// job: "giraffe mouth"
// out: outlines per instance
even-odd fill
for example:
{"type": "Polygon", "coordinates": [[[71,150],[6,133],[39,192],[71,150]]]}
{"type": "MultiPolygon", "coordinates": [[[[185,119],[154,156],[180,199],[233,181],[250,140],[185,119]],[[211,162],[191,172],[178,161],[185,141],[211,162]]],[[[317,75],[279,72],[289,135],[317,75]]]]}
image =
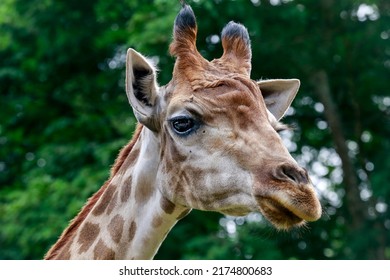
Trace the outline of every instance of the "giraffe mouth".
{"type": "Polygon", "coordinates": [[[279,229],[287,230],[293,227],[301,226],[305,224],[305,220],[296,213],[294,213],[294,210],[287,206],[274,199],[265,197],[258,197],[257,199],[260,211],[267,220],[274,226],[279,229]]]}

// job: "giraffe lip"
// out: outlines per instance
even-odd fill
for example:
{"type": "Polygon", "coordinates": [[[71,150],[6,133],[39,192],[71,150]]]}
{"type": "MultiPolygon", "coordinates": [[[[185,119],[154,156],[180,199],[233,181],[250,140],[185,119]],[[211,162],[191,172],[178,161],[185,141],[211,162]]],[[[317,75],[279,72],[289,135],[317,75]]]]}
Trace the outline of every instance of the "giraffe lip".
{"type": "Polygon", "coordinates": [[[286,206],[274,199],[267,197],[257,197],[258,204],[261,212],[267,219],[272,224],[277,228],[282,229],[289,229],[295,226],[303,225],[305,220],[296,214],[286,206]]]}

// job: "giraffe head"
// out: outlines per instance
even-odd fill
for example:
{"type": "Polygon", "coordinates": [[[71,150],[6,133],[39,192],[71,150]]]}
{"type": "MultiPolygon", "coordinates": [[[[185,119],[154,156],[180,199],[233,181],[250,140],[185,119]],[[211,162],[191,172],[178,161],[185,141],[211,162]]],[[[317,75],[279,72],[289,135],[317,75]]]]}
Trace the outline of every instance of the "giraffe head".
{"type": "Polygon", "coordinates": [[[220,58],[209,61],[202,57],[196,47],[197,26],[193,10],[185,4],[175,20],[173,41],[170,47],[171,54],[176,57],[172,80],[166,86],[158,86],[156,79],[156,69],[153,63],[133,49],[128,49],[126,67],[126,92],[136,117],[150,132],[151,152],[150,156],[158,166],[156,180],[160,192],[169,200],[175,204],[197,209],[220,212],[231,215],[244,215],[254,211],[259,211],[277,228],[286,229],[319,219],[321,215],[321,207],[305,168],[300,168],[283,144],[278,132],[285,127],[279,121],[292,102],[299,87],[299,80],[270,80],[255,82],[250,78],[251,66],[251,49],[249,36],[245,27],[232,21],[224,27],[221,37],[224,52],[220,58]]]}

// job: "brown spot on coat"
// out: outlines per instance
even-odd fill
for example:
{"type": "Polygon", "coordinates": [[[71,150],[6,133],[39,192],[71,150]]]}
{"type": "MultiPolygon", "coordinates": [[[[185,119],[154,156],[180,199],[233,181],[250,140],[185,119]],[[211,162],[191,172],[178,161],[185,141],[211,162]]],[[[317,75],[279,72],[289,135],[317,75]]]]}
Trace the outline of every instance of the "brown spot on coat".
{"type": "Polygon", "coordinates": [[[100,239],[94,249],[94,259],[99,260],[110,260],[115,259],[115,253],[111,248],[107,247],[102,239],[100,239]]]}
{"type": "Polygon", "coordinates": [[[160,216],[155,216],[152,221],[152,226],[155,228],[159,227],[163,222],[163,218],[160,216]]]}
{"type": "Polygon", "coordinates": [[[99,225],[91,223],[92,222],[86,222],[82,228],[79,237],[78,242],[80,246],[78,253],[80,254],[87,251],[93,243],[97,237],[100,231],[99,225]]]}
{"type": "Polygon", "coordinates": [[[122,165],[124,166],[126,170],[135,165],[136,161],[138,158],[140,153],[140,149],[139,147],[135,147],[129,154],[125,161],[126,162],[122,165]]]}
{"type": "Polygon", "coordinates": [[[93,210],[92,213],[96,216],[103,214],[111,200],[112,200],[112,196],[113,196],[117,186],[110,184],[107,188],[105,192],[103,194],[99,202],[93,210]]]}
{"type": "Polygon", "coordinates": [[[107,210],[107,215],[110,215],[111,213],[114,209],[117,204],[118,196],[118,192],[116,191],[112,197],[108,205],[107,210]]]}
{"type": "Polygon", "coordinates": [[[118,214],[117,213],[111,220],[108,226],[108,230],[114,242],[119,243],[120,240],[122,236],[124,223],[125,222],[123,218],[118,214]]]}
{"type": "Polygon", "coordinates": [[[133,221],[132,221],[129,228],[129,235],[128,239],[129,237],[129,241],[130,243],[133,239],[135,235],[137,227],[135,222],[133,221]]]}
{"type": "Polygon", "coordinates": [[[130,198],[132,187],[132,176],[129,176],[124,182],[122,188],[121,187],[121,192],[120,196],[121,198],[121,202],[123,203],[128,202],[126,201],[130,198]]]}
{"type": "Polygon", "coordinates": [[[138,183],[138,186],[136,190],[135,197],[137,203],[142,204],[148,201],[151,197],[153,192],[153,188],[151,187],[150,178],[147,176],[140,176],[138,183]]]}
{"type": "Polygon", "coordinates": [[[169,200],[164,197],[162,197],[160,201],[160,205],[163,211],[168,214],[172,214],[175,208],[175,204],[173,203],[169,200]]]}

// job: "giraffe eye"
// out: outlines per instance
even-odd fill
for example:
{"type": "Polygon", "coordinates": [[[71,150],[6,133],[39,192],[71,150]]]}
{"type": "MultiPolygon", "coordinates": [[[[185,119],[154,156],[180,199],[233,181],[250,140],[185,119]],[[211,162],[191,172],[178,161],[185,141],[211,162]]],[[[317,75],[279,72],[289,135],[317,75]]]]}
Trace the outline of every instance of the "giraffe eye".
{"type": "Polygon", "coordinates": [[[180,117],[176,117],[170,120],[172,128],[178,135],[183,136],[189,135],[191,132],[195,131],[195,130],[197,127],[198,126],[196,121],[190,117],[186,116],[178,116],[180,117]]]}

